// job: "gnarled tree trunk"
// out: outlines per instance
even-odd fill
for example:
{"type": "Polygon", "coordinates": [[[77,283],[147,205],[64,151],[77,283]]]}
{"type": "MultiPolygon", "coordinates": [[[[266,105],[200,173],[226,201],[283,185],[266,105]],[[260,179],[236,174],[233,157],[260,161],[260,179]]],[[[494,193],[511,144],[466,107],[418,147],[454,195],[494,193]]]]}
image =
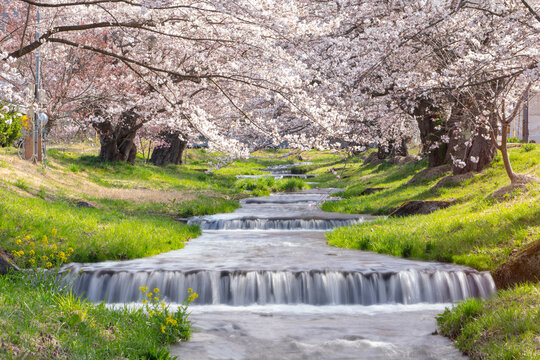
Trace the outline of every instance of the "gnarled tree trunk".
{"type": "Polygon", "coordinates": [[[442,141],[442,136],[447,134],[446,125],[439,115],[440,111],[430,100],[422,100],[414,110],[413,114],[417,122],[419,128],[422,147],[422,154],[427,155],[428,157],[428,167],[435,167],[449,163],[448,162],[448,145],[442,141]],[[436,143],[440,144],[436,148],[432,145],[436,143]]]}
{"type": "Polygon", "coordinates": [[[155,165],[173,164],[177,165],[182,164],[182,156],[185,149],[187,145],[187,141],[183,138],[181,133],[178,131],[169,132],[171,131],[163,131],[159,134],[159,138],[165,143],[160,146],[156,147],[151,155],[150,162],[155,165]]]}
{"type": "Polygon", "coordinates": [[[409,139],[404,138],[396,140],[390,140],[387,145],[378,145],[377,157],[381,160],[396,156],[408,156],[407,142],[409,139]]]}
{"type": "MultiPolygon", "coordinates": [[[[448,120],[450,140],[448,145],[449,149],[446,160],[453,163],[453,174],[458,175],[473,171],[479,172],[486,166],[492,162],[497,152],[497,148],[491,139],[491,135],[489,129],[483,127],[479,128],[474,128],[470,125],[473,121],[468,121],[467,117],[478,116],[471,109],[476,108],[471,105],[472,100],[469,95],[463,95],[458,98],[453,107],[452,112],[448,120]],[[459,161],[452,162],[452,158],[459,161]]],[[[496,121],[492,123],[492,128],[497,132],[497,124],[496,121]]]]}
{"type": "Polygon", "coordinates": [[[139,116],[132,110],[128,110],[121,115],[117,125],[113,125],[110,121],[106,121],[92,124],[98,134],[101,146],[99,155],[101,160],[114,162],[121,161],[125,161],[134,165],[136,159],[137,149],[135,142],[136,135],[143,123],[138,123],[139,116]]]}

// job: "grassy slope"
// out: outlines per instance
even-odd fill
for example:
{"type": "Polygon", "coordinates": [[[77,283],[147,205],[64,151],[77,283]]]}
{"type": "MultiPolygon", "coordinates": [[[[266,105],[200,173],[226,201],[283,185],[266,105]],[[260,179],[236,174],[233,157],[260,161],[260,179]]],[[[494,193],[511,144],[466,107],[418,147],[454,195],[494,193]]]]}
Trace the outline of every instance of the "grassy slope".
{"type": "MultiPolygon", "coordinates": [[[[420,258],[429,260],[450,261],[471,266],[481,270],[492,270],[506,260],[511,251],[537,239],[540,232],[540,192],[537,185],[531,185],[526,192],[516,192],[503,199],[496,200],[490,196],[496,189],[508,183],[499,157],[490,168],[468,180],[436,189],[432,187],[440,178],[433,179],[414,186],[405,184],[415,172],[421,169],[423,164],[410,164],[402,167],[385,164],[363,167],[358,164],[352,177],[334,182],[350,184],[342,196],[346,199],[336,202],[329,202],[323,205],[323,210],[356,213],[386,214],[404,202],[410,200],[454,200],[453,206],[428,215],[420,215],[403,218],[388,218],[369,223],[338,229],[327,235],[329,243],[336,246],[368,250],[399,256],[420,258]],[[383,187],[387,190],[365,196],[357,196],[366,187],[383,187]]],[[[516,171],[540,174],[540,146],[531,151],[517,149],[511,150],[511,160],[516,171]]]]}
{"type": "Polygon", "coordinates": [[[448,309],[437,318],[440,329],[440,333],[455,340],[458,348],[466,353],[473,359],[488,359],[492,360],[509,359],[540,359],[540,284],[525,284],[510,290],[501,291],[495,296],[484,301],[476,299],[468,299],[452,309],[448,309]]]}

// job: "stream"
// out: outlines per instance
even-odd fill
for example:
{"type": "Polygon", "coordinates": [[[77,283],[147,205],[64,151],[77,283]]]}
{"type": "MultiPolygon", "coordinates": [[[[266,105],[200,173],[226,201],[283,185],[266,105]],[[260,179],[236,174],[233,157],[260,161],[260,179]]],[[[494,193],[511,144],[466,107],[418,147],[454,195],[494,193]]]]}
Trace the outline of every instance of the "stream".
{"type": "MultiPolygon", "coordinates": [[[[491,275],[458,265],[407,260],[368,252],[330,247],[325,242],[325,231],[337,227],[372,220],[370,216],[322,212],[318,206],[324,201],[329,200],[338,189],[312,189],[300,192],[277,194],[266,197],[243,199],[241,208],[232,213],[194,218],[189,222],[200,224],[204,234],[186,243],[186,248],[147,258],[127,261],[111,261],[94,264],[69,264],[73,274],[83,273],[73,281],[76,292],[95,302],[130,303],[142,300],[138,286],[158,287],[162,296],[171,303],[181,303],[188,288],[194,289],[200,296],[190,307],[194,331],[191,341],[173,346],[171,353],[182,359],[460,359],[464,358],[448,339],[434,334],[436,327],[435,316],[456,301],[471,297],[487,297],[496,291],[491,275]]],[[[287,174],[285,166],[275,169],[275,175],[280,177],[287,174]]]]}

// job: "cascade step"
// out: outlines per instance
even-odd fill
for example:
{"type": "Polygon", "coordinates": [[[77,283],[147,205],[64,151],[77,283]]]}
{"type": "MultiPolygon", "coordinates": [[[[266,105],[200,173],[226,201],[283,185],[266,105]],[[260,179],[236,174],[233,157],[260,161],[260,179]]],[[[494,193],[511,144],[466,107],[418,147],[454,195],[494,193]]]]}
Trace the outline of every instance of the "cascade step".
{"type": "Polygon", "coordinates": [[[487,297],[494,293],[495,287],[491,276],[487,273],[472,271],[424,271],[410,270],[395,272],[367,272],[314,270],[308,271],[243,271],[239,270],[205,271],[144,271],[134,272],[105,269],[84,272],[79,275],[76,267],[69,273],[64,273],[73,283],[75,291],[93,301],[106,301],[112,303],[136,302],[142,300],[143,294],[138,290],[140,286],[147,286],[151,289],[158,288],[167,301],[182,303],[189,287],[200,295],[194,304],[223,304],[235,306],[258,304],[361,305],[386,304],[447,303],[465,299],[469,297],[487,297]]]}

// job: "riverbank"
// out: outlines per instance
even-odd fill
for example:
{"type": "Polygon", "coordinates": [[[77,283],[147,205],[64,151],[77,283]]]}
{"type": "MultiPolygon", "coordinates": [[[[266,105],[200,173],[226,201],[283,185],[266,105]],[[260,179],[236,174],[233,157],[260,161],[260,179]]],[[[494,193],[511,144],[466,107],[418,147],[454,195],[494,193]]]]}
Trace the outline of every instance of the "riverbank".
{"type": "MultiPolygon", "coordinates": [[[[322,208],[327,211],[387,215],[402,204],[412,200],[451,201],[451,206],[427,215],[385,218],[373,222],[339,228],[327,234],[328,243],[334,246],[365,250],[402,257],[458,263],[482,270],[494,271],[521,249],[540,238],[540,186],[533,184],[498,195],[496,190],[509,184],[499,155],[493,164],[482,172],[468,177],[452,178],[447,170],[413,179],[414,175],[425,169],[425,162],[413,162],[403,165],[393,165],[386,162],[364,166],[359,158],[354,158],[344,170],[342,164],[329,168],[320,168],[313,171],[323,174],[328,185],[345,187],[345,191],[337,194],[344,200],[324,203],[322,208]],[[380,188],[368,194],[363,194],[367,188],[380,188]],[[338,178],[327,170],[338,173],[338,178]]],[[[527,300],[538,296],[540,287],[537,283],[507,290],[488,300],[469,300],[442,315],[439,321],[442,333],[457,341],[456,345],[474,359],[536,359],[540,351],[540,303],[527,300]]],[[[540,145],[529,145],[510,149],[510,158],[515,171],[540,176],[540,145]]]]}

